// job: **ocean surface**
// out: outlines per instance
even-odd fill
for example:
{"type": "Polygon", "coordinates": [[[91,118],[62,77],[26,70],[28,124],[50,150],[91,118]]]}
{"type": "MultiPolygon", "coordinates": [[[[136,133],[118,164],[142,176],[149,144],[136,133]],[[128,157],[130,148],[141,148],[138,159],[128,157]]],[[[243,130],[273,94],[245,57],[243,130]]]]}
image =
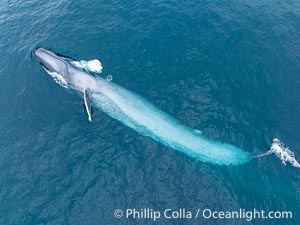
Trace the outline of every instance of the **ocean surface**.
{"type": "Polygon", "coordinates": [[[289,164],[285,165],[273,154],[253,159],[245,164],[226,166],[201,161],[162,145],[142,135],[107,115],[98,108],[93,107],[93,123],[89,122],[80,96],[57,85],[38,63],[31,53],[37,46],[49,49],[77,60],[99,59],[104,67],[100,77],[112,76],[112,82],[138,94],[163,111],[187,126],[200,131],[208,138],[232,144],[253,156],[266,153],[270,149],[273,139],[277,138],[294,152],[296,158],[300,159],[300,6],[299,1],[293,0],[257,1],[228,0],[174,1],[88,1],[77,0],[42,1],[38,0],[20,1],[0,1],[0,199],[0,225],[52,225],[175,224],[219,224],[300,225],[300,170],[289,164]],[[231,211],[238,210],[292,211],[293,219],[254,219],[248,222],[244,219],[160,219],[155,222],[151,219],[115,218],[114,211],[120,209],[124,211],[129,208],[163,210],[184,208],[194,213],[199,209],[231,211]]]}

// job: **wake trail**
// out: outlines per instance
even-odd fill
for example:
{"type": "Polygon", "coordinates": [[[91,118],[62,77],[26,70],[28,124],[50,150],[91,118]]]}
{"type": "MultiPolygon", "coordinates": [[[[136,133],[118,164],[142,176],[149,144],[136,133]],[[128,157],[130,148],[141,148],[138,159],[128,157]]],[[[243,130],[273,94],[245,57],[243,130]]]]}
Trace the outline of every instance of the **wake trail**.
{"type": "Polygon", "coordinates": [[[266,153],[262,154],[252,157],[253,158],[259,158],[268,155],[274,154],[281,160],[282,164],[286,166],[289,162],[293,167],[300,168],[300,163],[296,160],[294,152],[292,151],[287,147],[285,147],[283,143],[277,138],[275,138],[274,140],[273,138],[273,143],[271,145],[270,149],[266,153]]]}

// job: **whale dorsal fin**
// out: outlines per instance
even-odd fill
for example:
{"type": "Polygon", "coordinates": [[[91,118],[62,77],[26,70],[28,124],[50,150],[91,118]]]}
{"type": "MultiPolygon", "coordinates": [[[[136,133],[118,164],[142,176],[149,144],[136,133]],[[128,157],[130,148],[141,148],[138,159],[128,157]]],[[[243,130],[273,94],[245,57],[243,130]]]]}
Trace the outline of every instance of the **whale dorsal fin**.
{"type": "Polygon", "coordinates": [[[83,95],[84,93],[84,102],[86,111],[88,115],[88,118],[91,123],[92,119],[91,106],[91,94],[89,90],[84,90],[83,95]]]}

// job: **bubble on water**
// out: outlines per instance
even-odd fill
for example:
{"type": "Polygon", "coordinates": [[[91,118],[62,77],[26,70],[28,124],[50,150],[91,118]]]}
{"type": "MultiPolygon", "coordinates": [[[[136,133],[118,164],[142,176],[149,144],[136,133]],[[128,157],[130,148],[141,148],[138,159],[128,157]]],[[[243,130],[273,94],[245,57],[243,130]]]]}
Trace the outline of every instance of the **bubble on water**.
{"type": "Polygon", "coordinates": [[[113,78],[113,76],[112,75],[108,75],[106,78],[107,81],[111,81],[113,78]]]}

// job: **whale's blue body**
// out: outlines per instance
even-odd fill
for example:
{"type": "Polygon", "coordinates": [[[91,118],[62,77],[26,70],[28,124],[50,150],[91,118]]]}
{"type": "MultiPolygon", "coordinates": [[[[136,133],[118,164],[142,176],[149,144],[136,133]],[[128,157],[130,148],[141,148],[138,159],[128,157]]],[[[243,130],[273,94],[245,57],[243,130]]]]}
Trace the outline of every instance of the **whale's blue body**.
{"type": "Polygon", "coordinates": [[[78,68],[73,65],[66,59],[58,56],[54,53],[43,49],[36,49],[35,54],[40,63],[46,68],[48,72],[56,74],[56,79],[60,79],[60,83],[65,86],[84,93],[84,98],[89,118],[91,121],[90,106],[90,100],[96,106],[113,118],[117,120],[141,134],[150,138],[166,146],[176,150],[201,161],[215,164],[228,165],[235,165],[247,162],[251,159],[248,153],[233,145],[208,139],[200,133],[196,132],[192,129],[181,124],[171,116],[163,112],[155,107],[145,99],[134,93],[102,78],[97,78],[78,68]]]}

